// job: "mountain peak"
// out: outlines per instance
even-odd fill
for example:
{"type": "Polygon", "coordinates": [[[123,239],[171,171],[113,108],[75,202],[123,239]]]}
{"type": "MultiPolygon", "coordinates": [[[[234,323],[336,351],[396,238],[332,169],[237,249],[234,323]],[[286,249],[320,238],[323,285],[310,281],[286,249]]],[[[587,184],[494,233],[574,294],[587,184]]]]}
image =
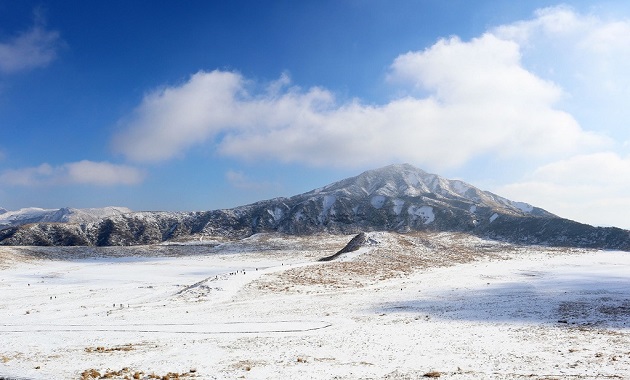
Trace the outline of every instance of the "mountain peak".
{"type": "Polygon", "coordinates": [[[447,204],[469,210],[486,207],[501,214],[522,215],[533,215],[543,217],[554,217],[556,216],[546,211],[523,202],[516,202],[499,196],[490,192],[483,191],[461,180],[450,180],[428,172],[408,164],[393,164],[381,168],[365,171],[357,176],[334,183],[310,193],[337,195],[352,195],[356,197],[365,196],[372,197],[376,203],[390,199],[394,204],[400,204],[406,200],[414,199],[435,206],[443,206],[447,204]]]}

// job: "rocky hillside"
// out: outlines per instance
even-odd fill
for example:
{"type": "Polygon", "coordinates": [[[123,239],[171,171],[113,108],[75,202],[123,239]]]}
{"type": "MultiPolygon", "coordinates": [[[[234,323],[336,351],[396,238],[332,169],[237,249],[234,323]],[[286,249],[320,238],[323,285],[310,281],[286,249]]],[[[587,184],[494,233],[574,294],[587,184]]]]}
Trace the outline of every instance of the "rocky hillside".
{"type": "Polygon", "coordinates": [[[0,245],[130,245],[187,240],[219,240],[242,238],[260,232],[278,232],[295,235],[306,235],[320,233],[350,234],[365,231],[388,231],[407,232],[420,230],[465,232],[484,237],[524,244],[533,244],[630,250],[630,231],[614,228],[598,228],[561,218],[541,209],[524,203],[512,201],[457,180],[448,180],[408,165],[393,165],[370,171],[297,196],[268,200],[228,210],[183,213],[149,212],[120,214],[89,223],[69,223],[59,224],[39,223],[10,228],[0,231],[0,245]]]}
{"type": "Polygon", "coordinates": [[[104,218],[112,216],[131,212],[129,208],[121,207],[89,208],[84,209],[68,208],[54,209],[26,208],[14,211],[9,211],[0,207],[0,229],[34,223],[65,223],[84,224],[98,221],[104,218]]]}

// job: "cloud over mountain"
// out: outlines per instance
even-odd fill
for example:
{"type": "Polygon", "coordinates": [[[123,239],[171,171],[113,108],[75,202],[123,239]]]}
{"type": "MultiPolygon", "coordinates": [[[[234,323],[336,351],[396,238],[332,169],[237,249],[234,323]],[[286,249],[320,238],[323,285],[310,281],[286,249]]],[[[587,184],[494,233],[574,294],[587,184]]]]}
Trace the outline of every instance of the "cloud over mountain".
{"type": "Polygon", "coordinates": [[[61,165],[55,166],[45,163],[35,167],[6,170],[0,174],[0,184],[19,186],[54,185],[71,184],[80,184],[106,186],[119,185],[131,185],[139,183],[144,179],[144,173],[139,169],[126,165],[119,165],[106,162],[96,162],[85,160],[82,161],[69,163],[61,165]]]}
{"type": "Polygon", "coordinates": [[[612,152],[604,152],[591,154],[573,156],[567,159],[556,161],[540,167],[520,181],[496,189],[507,196],[533,202],[553,212],[572,218],[579,219],[587,215],[592,223],[600,225],[610,225],[627,226],[627,214],[620,211],[630,208],[630,157],[622,157],[612,152]]]}
{"type": "Polygon", "coordinates": [[[388,81],[407,93],[382,105],[367,104],[358,99],[341,102],[327,89],[315,87],[305,90],[291,85],[285,76],[262,91],[255,91],[253,82],[239,73],[226,71],[199,72],[191,76],[185,83],[156,90],[145,97],[132,116],[121,121],[121,132],[114,139],[114,147],[131,159],[139,161],[161,161],[185,154],[191,147],[202,146],[226,156],[249,160],[265,159],[314,165],[361,166],[397,161],[410,161],[431,167],[458,167],[481,155],[489,154],[520,158],[533,156],[541,158],[556,157],[610,144],[605,137],[583,129],[572,115],[557,106],[566,94],[560,86],[533,73],[523,65],[521,41],[506,27],[495,33],[489,32],[467,42],[458,38],[442,39],[427,49],[400,55],[393,61],[388,74],[388,81]]]}

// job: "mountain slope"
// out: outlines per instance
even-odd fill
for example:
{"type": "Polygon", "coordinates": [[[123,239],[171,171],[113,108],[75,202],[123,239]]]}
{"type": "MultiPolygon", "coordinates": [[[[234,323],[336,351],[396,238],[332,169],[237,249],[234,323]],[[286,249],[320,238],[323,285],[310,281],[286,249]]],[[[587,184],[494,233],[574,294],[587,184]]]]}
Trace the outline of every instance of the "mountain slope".
{"type": "Polygon", "coordinates": [[[391,165],[380,169],[372,170],[309,192],[291,197],[268,200],[228,210],[183,213],[151,212],[119,214],[86,224],[69,223],[52,225],[40,223],[0,230],[0,245],[131,245],[195,239],[218,240],[241,238],[260,232],[276,232],[298,235],[322,233],[336,233],[349,234],[364,231],[390,231],[405,232],[421,230],[465,232],[480,236],[524,244],[536,244],[630,250],[630,232],[616,228],[598,228],[563,219],[544,210],[524,203],[512,201],[457,180],[449,180],[423,171],[410,165],[391,165]]]}
{"type": "Polygon", "coordinates": [[[514,202],[491,193],[482,191],[461,181],[447,180],[436,175],[427,173],[410,165],[392,165],[379,169],[365,172],[358,176],[337,182],[320,189],[290,198],[261,202],[253,206],[265,206],[269,215],[265,225],[276,225],[279,231],[289,233],[336,232],[351,233],[356,231],[358,226],[363,230],[389,230],[405,232],[411,230],[466,230],[483,227],[493,222],[499,214],[526,217],[552,218],[556,215],[524,203],[514,202]]]}
{"type": "Polygon", "coordinates": [[[107,217],[131,212],[129,208],[120,207],[88,208],[84,209],[68,208],[54,209],[26,208],[14,211],[9,211],[0,207],[0,229],[34,223],[66,223],[83,224],[95,222],[107,217]]]}

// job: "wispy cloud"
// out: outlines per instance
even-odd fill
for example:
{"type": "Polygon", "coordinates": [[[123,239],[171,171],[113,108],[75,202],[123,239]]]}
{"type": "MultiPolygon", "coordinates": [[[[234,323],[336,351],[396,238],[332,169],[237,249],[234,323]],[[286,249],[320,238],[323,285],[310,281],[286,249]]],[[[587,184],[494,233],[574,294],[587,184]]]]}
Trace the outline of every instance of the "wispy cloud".
{"type": "Polygon", "coordinates": [[[134,185],[142,182],[145,176],[141,170],[127,165],[118,165],[105,162],[96,162],[84,160],[78,162],[68,163],[58,166],[52,166],[46,163],[40,165],[35,167],[7,170],[0,174],[0,183],[5,185],[22,186],[55,185],[80,184],[102,186],[127,185],[134,185]]]}
{"type": "Polygon", "coordinates": [[[630,138],[630,131],[626,126],[630,116],[630,109],[627,105],[627,100],[630,96],[630,67],[627,63],[630,59],[630,22],[627,18],[617,19],[612,16],[604,16],[591,13],[580,13],[567,6],[559,6],[538,10],[532,19],[498,27],[490,31],[496,36],[519,44],[525,65],[531,70],[561,85],[568,95],[561,103],[562,108],[573,114],[581,124],[594,126],[620,136],[621,140],[630,138]]]}
{"type": "Polygon", "coordinates": [[[62,43],[59,32],[51,30],[47,30],[41,16],[36,11],[36,18],[34,26],[28,30],[20,33],[4,41],[0,41],[0,72],[5,73],[12,73],[46,66],[57,57],[57,52],[62,43]]]}
{"type": "Polygon", "coordinates": [[[238,189],[259,191],[272,189],[281,187],[279,184],[268,181],[257,181],[250,178],[242,171],[228,170],[225,175],[226,179],[230,185],[238,189]]]}
{"type": "Polygon", "coordinates": [[[626,210],[630,209],[630,157],[623,157],[613,152],[602,152],[586,155],[578,155],[542,166],[518,182],[500,187],[495,191],[512,199],[523,200],[547,209],[561,216],[592,224],[603,225],[614,225],[630,229],[626,210]]]}

